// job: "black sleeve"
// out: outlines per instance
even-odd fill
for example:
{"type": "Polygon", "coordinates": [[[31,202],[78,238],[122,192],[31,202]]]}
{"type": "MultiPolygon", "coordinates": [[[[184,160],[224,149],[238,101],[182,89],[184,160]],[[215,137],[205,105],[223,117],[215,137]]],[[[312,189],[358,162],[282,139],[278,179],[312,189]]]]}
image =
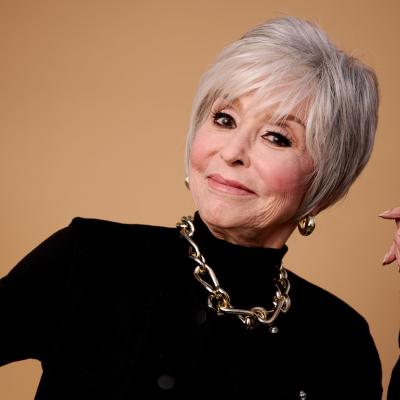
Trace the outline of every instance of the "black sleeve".
{"type": "MultiPolygon", "coordinates": [[[[380,358],[374,341],[367,322],[362,316],[353,312],[348,314],[346,322],[345,318],[339,325],[335,335],[338,344],[331,349],[341,355],[336,358],[335,367],[336,373],[332,371],[332,376],[339,381],[337,386],[341,386],[340,393],[331,390],[332,397],[328,396],[324,398],[339,398],[342,400],[382,400],[382,371],[380,358]]],[[[331,352],[332,359],[336,356],[331,352]]],[[[333,380],[333,386],[336,386],[333,380]]]]}
{"type": "Polygon", "coordinates": [[[350,370],[354,380],[358,380],[359,388],[362,394],[358,391],[358,396],[351,396],[350,398],[355,400],[358,399],[362,400],[367,399],[381,399],[383,390],[382,387],[382,370],[380,358],[375,344],[366,321],[365,320],[366,331],[367,333],[363,340],[361,334],[356,336],[359,347],[356,355],[358,359],[352,369],[351,364],[349,362],[350,370]]]}
{"type": "MultiPolygon", "coordinates": [[[[399,400],[400,398],[400,358],[399,358],[396,363],[392,371],[392,372],[388,389],[388,393],[387,400],[399,400]]],[[[400,344],[400,333],[399,335],[399,346],[400,344]]]]}
{"type": "Polygon", "coordinates": [[[34,358],[42,361],[46,356],[56,333],[63,307],[63,293],[69,267],[74,255],[74,246],[71,225],[69,227],[59,230],[38,246],[25,257],[4,277],[0,281],[0,365],[28,358],[34,358]]]}

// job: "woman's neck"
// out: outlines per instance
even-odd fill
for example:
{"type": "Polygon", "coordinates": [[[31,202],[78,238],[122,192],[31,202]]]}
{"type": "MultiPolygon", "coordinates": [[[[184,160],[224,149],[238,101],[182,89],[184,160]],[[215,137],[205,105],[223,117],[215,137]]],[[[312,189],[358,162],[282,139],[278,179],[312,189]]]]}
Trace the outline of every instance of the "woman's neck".
{"type": "Polygon", "coordinates": [[[295,228],[295,224],[291,226],[286,225],[282,228],[274,227],[257,231],[253,229],[246,229],[246,227],[232,227],[228,228],[215,226],[205,221],[203,221],[213,235],[217,238],[238,245],[248,247],[255,247],[274,248],[279,249],[283,247],[295,228]]]}

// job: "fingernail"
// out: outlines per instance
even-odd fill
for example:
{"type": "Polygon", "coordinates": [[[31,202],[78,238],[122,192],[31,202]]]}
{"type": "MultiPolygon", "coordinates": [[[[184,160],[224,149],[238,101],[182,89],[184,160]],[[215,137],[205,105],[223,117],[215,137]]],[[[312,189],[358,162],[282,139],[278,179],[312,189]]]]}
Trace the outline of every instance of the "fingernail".
{"type": "Polygon", "coordinates": [[[382,263],[382,265],[386,265],[388,260],[388,254],[387,252],[384,256],[382,263]]]}
{"type": "Polygon", "coordinates": [[[387,210],[379,214],[379,216],[386,216],[390,214],[392,210],[393,209],[388,209],[390,210],[387,210]]]}

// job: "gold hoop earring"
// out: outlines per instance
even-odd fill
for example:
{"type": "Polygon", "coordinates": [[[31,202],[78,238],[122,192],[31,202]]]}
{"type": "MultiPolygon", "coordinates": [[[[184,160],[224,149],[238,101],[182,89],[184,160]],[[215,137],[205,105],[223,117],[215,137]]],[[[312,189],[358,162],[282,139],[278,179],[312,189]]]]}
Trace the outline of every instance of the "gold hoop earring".
{"type": "Polygon", "coordinates": [[[298,223],[298,229],[301,235],[306,236],[310,235],[314,230],[315,228],[315,218],[311,215],[307,215],[307,216],[301,219],[298,223]]]}
{"type": "Polygon", "coordinates": [[[190,190],[189,183],[189,178],[187,175],[184,180],[185,185],[188,190],[190,190]]]}

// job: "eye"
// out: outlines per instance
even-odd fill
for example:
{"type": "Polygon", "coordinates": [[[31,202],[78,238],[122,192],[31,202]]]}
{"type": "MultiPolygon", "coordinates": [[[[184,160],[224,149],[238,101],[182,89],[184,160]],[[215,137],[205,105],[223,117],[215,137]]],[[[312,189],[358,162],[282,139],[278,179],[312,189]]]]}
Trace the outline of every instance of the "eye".
{"type": "Polygon", "coordinates": [[[232,129],[236,128],[236,123],[234,119],[231,115],[224,112],[214,112],[212,116],[214,124],[219,125],[217,126],[223,127],[228,129],[232,129]]]}
{"type": "Polygon", "coordinates": [[[270,131],[265,134],[262,137],[272,143],[280,147],[291,147],[292,143],[290,139],[284,135],[278,132],[272,132],[270,131]]]}

